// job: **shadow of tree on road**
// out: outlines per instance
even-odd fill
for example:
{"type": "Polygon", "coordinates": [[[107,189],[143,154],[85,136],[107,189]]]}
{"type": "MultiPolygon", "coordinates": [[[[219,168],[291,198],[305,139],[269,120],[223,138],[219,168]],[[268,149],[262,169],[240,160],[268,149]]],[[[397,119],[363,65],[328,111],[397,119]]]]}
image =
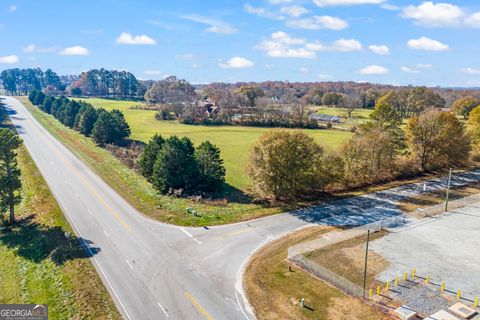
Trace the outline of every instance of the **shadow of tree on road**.
{"type": "Polygon", "coordinates": [[[37,263],[49,258],[57,265],[61,265],[70,260],[88,258],[90,257],[90,253],[94,255],[100,252],[100,248],[94,246],[91,241],[72,235],[67,239],[65,235],[65,231],[62,227],[58,226],[51,227],[40,224],[34,220],[34,216],[31,215],[17,221],[16,225],[6,225],[0,232],[0,243],[15,251],[17,255],[37,263]],[[86,246],[90,249],[86,250],[86,246]]]}

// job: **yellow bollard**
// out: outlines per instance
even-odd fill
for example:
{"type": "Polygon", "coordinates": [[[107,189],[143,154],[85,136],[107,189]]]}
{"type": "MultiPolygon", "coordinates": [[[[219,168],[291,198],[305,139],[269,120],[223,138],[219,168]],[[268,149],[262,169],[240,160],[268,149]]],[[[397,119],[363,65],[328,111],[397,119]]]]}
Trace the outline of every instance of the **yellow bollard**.
{"type": "Polygon", "coordinates": [[[371,288],[369,291],[369,299],[372,299],[373,291],[371,288]]]}
{"type": "Polygon", "coordinates": [[[474,308],[477,308],[479,303],[479,299],[478,296],[476,296],[474,302],[474,308]]]}
{"type": "Polygon", "coordinates": [[[380,295],[380,286],[378,286],[377,289],[377,295],[380,295]]]}
{"type": "Polygon", "coordinates": [[[458,301],[461,297],[461,293],[460,288],[457,292],[457,299],[458,301]]]}
{"type": "Polygon", "coordinates": [[[386,285],[386,290],[388,291],[390,286],[390,282],[387,282],[386,285]]]}
{"type": "Polygon", "coordinates": [[[398,286],[398,274],[395,278],[395,286],[398,286]]]}
{"type": "Polygon", "coordinates": [[[445,288],[445,284],[442,280],[441,289],[440,288],[441,292],[444,292],[445,288]]]}
{"type": "Polygon", "coordinates": [[[427,283],[425,284],[429,284],[429,277],[427,274],[426,278],[425,282],[427,283]]]}
{"type": "Polygon", "coordinates": [[[407,279],[407,272],[404,272],[403,279],[405,282],[407,279]]]}
{"type": "Polygon", "coordinates": [[[412,270],[412,277],[415,277],[416,275],[416,270],[414,267],[412,270]]]}

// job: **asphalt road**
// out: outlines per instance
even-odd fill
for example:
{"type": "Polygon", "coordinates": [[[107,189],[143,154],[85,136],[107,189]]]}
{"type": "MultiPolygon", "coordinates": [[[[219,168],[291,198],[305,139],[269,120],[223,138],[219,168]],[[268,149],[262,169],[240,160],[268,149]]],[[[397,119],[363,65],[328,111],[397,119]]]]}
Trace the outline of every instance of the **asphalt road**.
{"type": "MultiPolygon", "coordinates": [[[[355,198],[340,200],[310,208],[231,225],[206,228],[183,228],[152,221],[138,212],[71,152],[48,133],[15,98],[3,97],[11,118],[24,143],[62,208],[77,235],[82,238],[91,252],[94,265],[125,319],[254,319],[243,293],[241,281],[243,269],[248,258],[255,250],[271,240],[293,230],[314,224],[347,225],[361,224],[400,213],[395,204],[398,199],[422,192],[422,184],[414,184],[355,198]]],[[[453,179],[455,185],[480,179],[480,172],[473,172],[453,179]]],[[[444,181],[440,179],[428,183],[428,189],[444,188],[444,181]]]]}

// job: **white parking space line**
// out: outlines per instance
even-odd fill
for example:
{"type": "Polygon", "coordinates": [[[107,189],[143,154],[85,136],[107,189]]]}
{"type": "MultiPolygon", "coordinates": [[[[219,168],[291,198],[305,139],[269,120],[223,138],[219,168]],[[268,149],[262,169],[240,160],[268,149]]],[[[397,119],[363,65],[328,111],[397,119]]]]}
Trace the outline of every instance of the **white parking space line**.
{"type": "Polygon", "coordinates": [[[168,319],[169,316],[167,312],[159,302],[157,302],[157,304],[162,311],[168,319]]]}
{"type": "Polygon", "coordinates": [[[107,238],[111,237],[108,235],[108,234],[104,229],[103,231],[104,233],[107,238]]]}
{"type": "Polygon", "coordinates": [[[202,242],[196,239],[192,234],[182,227],[178,228],[189,237],[197,243],[200,244],[202,244],[202,242]]]}
{"type": "Polygon", "coordinates": [[[133,266],[130,264],[128,260],[125,260],[127,264],[130,268],[131,269],[133,270],[133,266]]]}

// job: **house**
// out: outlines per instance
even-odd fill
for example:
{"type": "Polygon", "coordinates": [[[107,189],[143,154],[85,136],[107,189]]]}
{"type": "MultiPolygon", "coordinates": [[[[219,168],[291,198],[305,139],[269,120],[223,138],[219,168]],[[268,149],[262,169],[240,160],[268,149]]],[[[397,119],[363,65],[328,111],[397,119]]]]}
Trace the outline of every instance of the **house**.
{"type": "Polygon", "coordinates": [[[195,117],[202,119],[200,118],[210,117],[215,114],[218,114],[220,110],[219,106],[217,106],[215,102],[212,102],[208,99],[204,101],[197,101],[195,105],[195,117]]]}
{"type": "Polygon", "coordinates": [[[341,117],[334,115],[330,115],[313,113],[313,114],[310,115],[309,118],[311,121],[316,121],[326,123],[340,123],[341,121],[341,117]]]}

